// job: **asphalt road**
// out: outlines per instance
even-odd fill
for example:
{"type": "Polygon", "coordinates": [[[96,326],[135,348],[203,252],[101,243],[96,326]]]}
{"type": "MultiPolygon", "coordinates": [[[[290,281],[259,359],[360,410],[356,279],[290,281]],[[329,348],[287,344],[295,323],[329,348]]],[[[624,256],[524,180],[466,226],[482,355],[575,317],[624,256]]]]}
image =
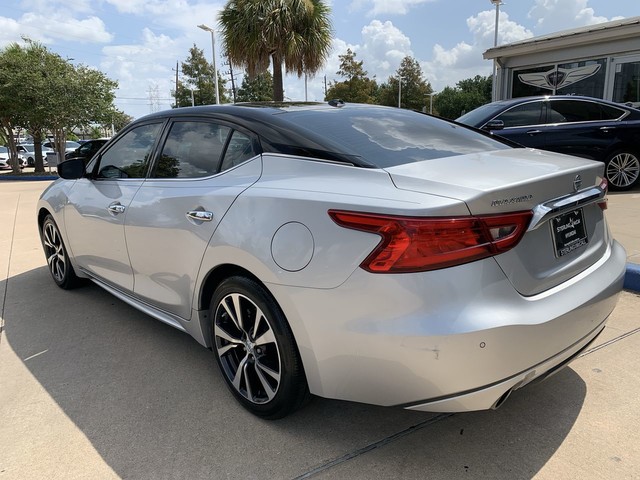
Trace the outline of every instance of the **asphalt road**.
{"type": "MultiPolygon", "coordinates": [[[[38,237],[34,215],[37,198],[48,182],[4,182],[0,186],[0,479],[292,479],[296,478],[363,479],[625,479],[640,478],[640,295],[625,291],[601,338],[568,368],[540,384],[519,390],[497,411],[449,415],[430,414],[318,399],[290,418],[272,422],[258,420],[238,406],[225,387],[211,353],[186,335],[137,311],[92,285],[68,293],[57,288],[49,276],[38,237]]],[[[611,195],[608,214],[615,235],[623,241],[631,260],[640,263],[640,193],[611,195]]]]}

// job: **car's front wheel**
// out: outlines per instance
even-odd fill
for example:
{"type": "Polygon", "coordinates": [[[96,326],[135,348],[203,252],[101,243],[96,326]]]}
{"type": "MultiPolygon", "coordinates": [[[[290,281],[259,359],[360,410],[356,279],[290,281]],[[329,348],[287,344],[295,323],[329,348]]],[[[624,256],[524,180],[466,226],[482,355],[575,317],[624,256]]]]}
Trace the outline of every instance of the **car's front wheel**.
{"type": "Polygon", "coordinates": [[[271,419],[282,418],[299,408],[308,396],[308,389],[299,353],[291,330],[283,313],[273,298],[263,286],[249,278],[237,276],[224,280],[215,291],[210,308],[212,322],[212,348],[227,385],[236,398],[247,410],[260,417],[271,419]]]}
{"type": "Polygon", "coordinates": [[[69,260],[69,257],[58,228],[52,216],[47,214],[42,225],[41,238],[49,270],[56,284],[63,289],[70,289],[79,286],[82,282],[77,276],[69,260]]]}
{"type": "Polygon", "coordinates": [[[626,150],[621,150],[613,153],[608,157],[605,163],[605,175],[612,190],[626,190],[631,188],[637,183],[640,176],[640,154],[626,150]]]}

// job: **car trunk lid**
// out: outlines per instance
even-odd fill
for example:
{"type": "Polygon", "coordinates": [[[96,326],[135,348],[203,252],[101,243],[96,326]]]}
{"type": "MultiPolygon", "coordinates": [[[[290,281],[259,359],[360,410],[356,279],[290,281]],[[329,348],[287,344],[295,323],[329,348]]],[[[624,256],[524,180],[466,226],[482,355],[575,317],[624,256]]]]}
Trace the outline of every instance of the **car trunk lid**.
{"type": "Polygon", "coordinates": [[[603,165],[598,162],[529,149],[512,149],[449,157],[386,168],[397,188],[438,195],[464,201],[473,215],[494,214],[530,210],[534,211],[534,217],[528,230],[518,245],[509,251],[494,257],[517,291],[524,295],[535,295],[566,281],[590,266],[603,256],[609,243],[609,237],[602,209],[598,204],[605,194],[601,188],[603,165]]]}

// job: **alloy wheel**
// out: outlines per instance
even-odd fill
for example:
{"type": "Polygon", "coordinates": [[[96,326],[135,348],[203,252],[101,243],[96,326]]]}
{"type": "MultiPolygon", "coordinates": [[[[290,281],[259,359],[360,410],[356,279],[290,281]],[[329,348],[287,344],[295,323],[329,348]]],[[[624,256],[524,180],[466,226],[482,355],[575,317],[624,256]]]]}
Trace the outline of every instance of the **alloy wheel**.
{"type": "Polygon", "coordinates": [[[221,300],[216,308],[214,324],[214,332],[215,346],[223,371],[234,388],[242,397],[255,404],[266,404],[274,398],[280,386],[282,363],[277,341],[269,319],[251,299],[241,293],[230,293],[221,300]]]}
{"type": "Polygon", "coordinates": [[[67,259],[60,234],[55,224],[51,222],[47,222],[44,227],[43,232],[43,241],[47,263],[51,272],[55,280],[59,283],[64,282],[67,269],[67,259]]]}
{"type": "Polygon", "coordinates": [[[640,174],[640,161],[637,155],[626,152],[622,152],[615,155],[607,162],[606,171],[606,176],[608,180],[614,187],[621,188],[627,188],[631,186],[637,181],[640,174]]]}

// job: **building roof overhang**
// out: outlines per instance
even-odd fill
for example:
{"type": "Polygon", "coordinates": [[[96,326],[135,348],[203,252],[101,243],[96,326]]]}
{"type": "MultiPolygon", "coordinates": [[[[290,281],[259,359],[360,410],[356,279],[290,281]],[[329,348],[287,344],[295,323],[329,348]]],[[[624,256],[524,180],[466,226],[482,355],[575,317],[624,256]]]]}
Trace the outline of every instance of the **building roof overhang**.
{"type": "Polygon", "coordinates": [[[550,51],[590,44],[614,41],[629,38],[640,38],[640,16],[637,16],[588,26],[559,32],[499,46],[489,49],[483,53],[483,59],[495,59],[512,57],[545,51],[550,51]]]}

